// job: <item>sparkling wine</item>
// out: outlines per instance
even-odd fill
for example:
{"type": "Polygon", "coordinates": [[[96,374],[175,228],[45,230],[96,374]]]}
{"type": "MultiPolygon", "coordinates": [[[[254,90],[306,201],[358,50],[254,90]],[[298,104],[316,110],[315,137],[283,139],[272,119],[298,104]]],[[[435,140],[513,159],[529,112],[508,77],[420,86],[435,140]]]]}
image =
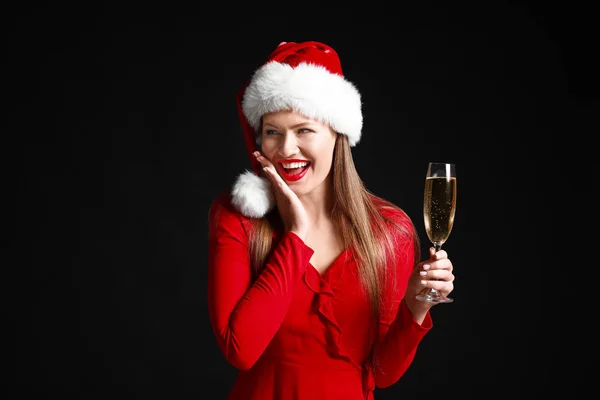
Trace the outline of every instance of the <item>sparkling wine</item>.
{"type": "Polygon", "coordinates": [[[425,185],[424,202],[424,221],[426,232],[431,242],[436,246],[441,246],[447,239],[452,229],[453,225],[456,206],[456,177],[427,177],[425,185]]]}

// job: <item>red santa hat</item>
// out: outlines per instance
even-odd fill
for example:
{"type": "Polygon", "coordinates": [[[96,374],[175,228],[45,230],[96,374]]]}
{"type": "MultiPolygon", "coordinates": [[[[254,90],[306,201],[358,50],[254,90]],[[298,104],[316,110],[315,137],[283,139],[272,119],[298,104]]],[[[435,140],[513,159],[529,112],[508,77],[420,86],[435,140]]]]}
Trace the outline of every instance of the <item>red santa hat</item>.
{"type": "Polygon", "coordinates": [[[243,215],[253,218],[259,218],[267,214],[275,204],[269,180],[261,176],[262,167],[251,153],[259,149],[261,117],[267,113],[284,110],[293,110],[299,113],[327,124],[335,131],[348,137],[351,146],[355,146],[360,140],[363,120],[361,106],[361,96],[355,85],[344,77],[339,56],[333,48],[320,42],[310,41],[301,43],[291,42],[282,42],[268,57],[264,64],[255,71],[250,80],[237,94],[237,107],[253,171],[246,171],[238,177],[232,188],[232,203],[243,215]]]}

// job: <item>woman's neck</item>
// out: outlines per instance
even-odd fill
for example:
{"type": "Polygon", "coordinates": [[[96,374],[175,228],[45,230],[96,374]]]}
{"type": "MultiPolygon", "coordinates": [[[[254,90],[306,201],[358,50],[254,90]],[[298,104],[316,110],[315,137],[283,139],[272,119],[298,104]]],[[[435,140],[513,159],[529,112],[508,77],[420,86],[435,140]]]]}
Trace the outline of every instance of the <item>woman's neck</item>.
{"type": "Polygon", "coordinates": [[[318,227],[318,226],[331,221],[331,213],[333,206],[333,195],[330,189],[318,188],[311,193],[298,197],[304,206],[310,220],[311,225],[318,227]]]}

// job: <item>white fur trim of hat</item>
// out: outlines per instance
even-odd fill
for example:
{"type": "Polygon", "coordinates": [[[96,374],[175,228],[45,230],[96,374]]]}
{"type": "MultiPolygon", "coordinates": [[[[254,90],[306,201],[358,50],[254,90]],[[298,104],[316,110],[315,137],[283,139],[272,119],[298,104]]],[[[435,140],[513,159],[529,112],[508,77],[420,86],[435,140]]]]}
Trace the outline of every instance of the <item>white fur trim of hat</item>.
{"type": "Polygon", "coordinates": [[[322,66],[304,62],[294,68],[288,64],[271,61],[258,69],[246,91],[242,104],[243,110],[250,124],[255,131],[259,130],[262,116],[267,113],[291,109],[307,117],[315,119],[328,124],[334,131],[347,135],[351,146],[355,146],[360,140],[363,121],[361,109],[361,97],[356,87],[342,76],[330,72],[322,66]]]}

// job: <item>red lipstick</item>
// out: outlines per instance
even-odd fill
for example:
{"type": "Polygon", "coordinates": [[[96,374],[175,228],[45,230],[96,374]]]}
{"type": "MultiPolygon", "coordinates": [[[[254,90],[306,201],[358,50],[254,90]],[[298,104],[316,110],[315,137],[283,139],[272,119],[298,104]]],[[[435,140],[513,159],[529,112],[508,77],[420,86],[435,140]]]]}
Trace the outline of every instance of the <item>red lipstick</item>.
{"type": "Polygon", "coordinates": [[[287,159],[277,162],[277,167],[283,179],[289,182],[294,182],[299,180],[303,178],[309,170],[310,164],[307,160],[295,159],[287,159]],[[283,163],[293,163],[296,162],[305,162],[309,163],[298,172],[291,174],[288,173],[283,166],[283,163]]]}

